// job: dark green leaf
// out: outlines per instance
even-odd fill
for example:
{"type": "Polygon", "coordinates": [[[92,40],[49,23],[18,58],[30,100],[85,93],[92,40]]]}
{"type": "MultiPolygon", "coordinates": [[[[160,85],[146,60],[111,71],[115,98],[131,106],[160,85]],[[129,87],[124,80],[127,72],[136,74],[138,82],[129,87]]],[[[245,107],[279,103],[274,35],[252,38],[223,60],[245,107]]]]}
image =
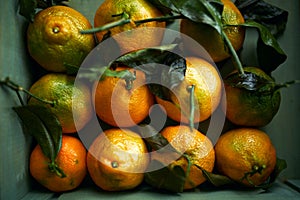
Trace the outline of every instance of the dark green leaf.
{"type": "MultiPolygon", "coordinates": [[[[127,53],[128,54],[123,55],[112,62],[111,66],[117,65],[119,64],[123,64],[130,67],[137,67],[144,64],[157,63],[164,64],[164,59],[172,52],[178,47],[178,44],[171,44],[169,45],[164,45],[159,47],[147,48],[127,53]]],[[[152,73],[152,70],[149,72],[152,73]]]]}
{"type": "Polygon", "coordinates": [[[205,178],[212,184],[217,187],[233,185],[236,185],[236,182],[235,182],[226,176],[218,174],[215,174],[207,171],[200,167],[196,165],[196,167],[197,167],[202,170],[202,172],[205,178]]]}
{"type": "Polygon", "coordinates": [[[76,75],[79,69],[79,67],[74,65],[68,64],[64,64],[64,66],[66,69],[66,73],[69,75],[76,75]]]}
{"type": "Polygon", "coordinates": [[[40,9],[44,9],[51,6],[56,5],[65,5],[64,2],[68,2],[70,0],[21,0],[19,1],[20,7],[19,14],[23,16],[28,20],[31,22],[35,21],[34,20],[34,17],[38,10],[40,9]]]}
{"type": "Polygon", "coordinates": [[[180,166],[172,166],[174,167],[169,166],[165,166],[161,163],[159,161],[153,160],[152,160],[149,165],[150,170],[151,169],[158,168],[158,170],[145,173],[145,181],[152,186],[159,189],[163,189],[172,192],[177,192],[175,193],[183,192],[183,190],[185,182],[186,177],[185,172],[180,166]]]}
{"type": "Polygon", "coordinates": [[[235,4],[239,9],[246,20],[252,20],[257,22],[267,27],[273,35],[279,35],[283,33],[286,27],[287,22],[288,18],[288,12],[280,8],[270,4],[262,0],[238,0],[234,2],[236,3],[235,4]]]}
{"type": "Polygon", "coordinates": [[[273,71],[281,64],[287,59],[287,56],[284,51],[283,51],[275,38],[268,29],[264,26],[254,21],[246,21],[242,26],[248,27],[252,27],[257,29],[259,33],[259,37],[258,41],[257,50],[258,58],[260,66],[265,72],[269,73],[273,71]]]}
{"type": "Polygon", "coordinates": [[[115,66],[121,64],[128,66],[133,67],[142,71],[146,74],[146,79],[150,89],[152,93],[164,99],[169,99],[169,91],[167,88],[171,89],[177,86],[184,79],[186,67],[186,63],[184,58],[180,56],[182,54],[178,44],[172,44],[159,47],[142,49],[134,52],[131,52],[120,57],[113,62],[110,66],[115,66]]]}
{"type": "Polygon", "coordinates": [[[267,182],[257,187],[259,187],[265,189],[267,189],[271,187],[276,180],[279,175],[283,170],[287,168],[287,164],[286,161],[277,157],[276,162],[275,168],[274,169],[269,178],[267,182]]]}
{"type": "MultiPolygon", "coordinates": [[[[246,72],[245,73],[244,76],[240,76],[237,72],[235,73],[233,73],[224,79],[224,81],[227,85],[231,85],[233,87],[242,88],[251,91],[260,91],[263,87],[270,86],[270,90],[275,87],[275,83],[273,82],[271,82],[253,73],[244,71],[246,72]]],[[[267,89],[264,89],[264,93],[265,91],[267,89]]]]}
{"type": "Polygon", "coordinates": [[[196,22],[203,23],[207,24],[213,27],[220,33],[221,33],[221,29],[222,25],[221,18],[223,9],[223,5],[221,1],[222,0],[188,0],[190,1],[182,0],[154,0],[155,4],[165,8],[165,10],[170,10],[176,13],[182,14],[182,15],[191,20],[196,22]]]}
{"type": "MultiPolygon", "coordinates": [[[[101,79],[102,75],[108,68],[107,66],[91,66],[88,68],[83,68],[79,71],[81,72],[77,74],[77,77],[81,79],[85,79],[91,82],[95,81],[99,81],[97,80],[101,79]]],[[[73,69],[75,69],[74,67],[73,69]]]]}
{"type": "Polygon", "coordinates": [[[161,133],[160,133],[151,126],[149,125],[142,125],[140,126],[139,127],[139,132],[146,142],[146,143],[150,145],[153,151],[159,150],[163,148],[164,148],[164,152],[177,152],[169,143],[167,139],[162,136],[161,133]]]}
{"type": "Polygon", "coordinates": [[[26,106],[14,107],[14,110],[18,115],[22,121],[24,126],[29,134],[33,136],[37,142],[41,147],[44,154],[47,157],[52,161],[54,161],[61,147],[62,128],[59,122],[52,112],[48,109],[44,107],[40,106],[30,106],[26,106]]]}
{"type": "Polygon", "coordinates": [[[32,22],[33,22],[37,7],[37,1],[35,0],[21,0],[19,1],[20,7],[19,14],[23,16],[28,20],[32,22]]]}
{"type": "Polygon", "coordinates": [[[149,2],[157,8],[165,15],[169,15],[175,10],[177,9],[173,6],[173,5],[171,0],[162,0],[164,1],[158,0],[148,0],[149,2]]]}
{"type": "Polygon", "coordinates": [[[36,106],[30,105],[32,106],[28,106],[29,110],[37,116],[38,116],[41,121],[44,125],[49,133],[50,137],[53,142],[55,157],[59,152],[61,147],[62,137],[62,128],[60,123],[58,119],[48,108],[40,106],[36,106]]]}

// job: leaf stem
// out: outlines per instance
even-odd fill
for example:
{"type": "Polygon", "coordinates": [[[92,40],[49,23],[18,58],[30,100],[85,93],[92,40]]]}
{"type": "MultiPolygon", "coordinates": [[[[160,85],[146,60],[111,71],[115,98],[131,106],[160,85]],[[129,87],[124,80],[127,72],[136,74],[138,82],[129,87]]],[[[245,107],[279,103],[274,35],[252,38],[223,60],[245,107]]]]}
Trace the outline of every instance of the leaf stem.
{"type": "Polygon", "coordinates": [[[284,83],[280,84],[276,84],[275,87],[275,91],[281,89],[282,88],[286,88],[294,84],[299,84],[300,82],[300,80],[291,80],[293,81],[288,81],[284,83]]]}
{"type": "Polygon", "coordinates": [[[90,34],[106,30],[119,26],[120,26],[130,23],[131,21],[130,19],[122,18],[121,19],[104,25],[99,27],[94,28],[86,30],[81,30],[80,33],[83,34],[90,34]]]}
{"type": "MultiPolygon", "coordinates": [[[[222,14],[214,12],[214,10],[210,4],[210,3],[204,1],[206,7],[211,15],[214,19],[216,23],[217,23],[219,27],[218,31],[221,35],[225,41],[225,43],[229,49],[232,56],[234,60],[234,64],[238,72],[241,77],[244,77],[245,75],[242,64],[231,42],[224,31],[224,29],[222,21],[222,14]]],[[[223,5],[224,7],[224,4],[223,5]]]]}
{"type": "Polygon", "coordinates": [[[231,42],[227,36],[223,29],[222,28],[221,34],[222,32],[222,36],[224,39],[226,44],[229,49],[232,56],[233,56],[234,64],[236,68],[237,69],[240,76],[242,77],[246,76],[245,75],[242,64],[232,44],[231,43],[231,42]]]}
{"type": "Polygon", "coordinates": [[[117,77],[121,79],[125,80],[126,84],[126,86],[125,86],[127,90],[131,90],[132,88],[133,81],[136,79],[136,71],[135,71],[132,73],[128,70],[117,71],[109,69],[110,68],[106,68],[106,69],[103,74],[104,78],[107,77],[117,77]]]}
{"type": "Polygon", "coordinates": [[[189,120],[189,124],[191,131],[192,131],[194,127],[194,122],[195,110],[194,106],[195,108],[194,95],[194,87],[196,86],[192,85],[188,87],[187,90],[189,91],[190,95],[190,111],[189,120]]]}
{"type": "Polygon", "coordinates": [[[133,22],[138,26],[143,23],[152,22],[152,21],[163,22],[175,19],[179,19],[184,18],[184,16],[180,14],[176,14],[178,15],[171,15],[173,16],[168,15],[160,17],[148,18],[149,19],[137,20],[133,22]]]}
{"type": "Polygon", "coordinates": [[[67,177],[66,176],[66,175],[62,169],[60,168],[59,167],[56,163],[55,161],[51,161],[48,165],[49,169],[52,173],[54,173],[61,178],[67,177]]]}
{"type": "MultiPolygon", "coordinates": [[[[81,30],[80,33],[83,34],[90,34],[106,30],[108,30],[115,27],[124,25],[132,22],[132,21],[126,13],[121,13],[123,14],[117,15],[114,16],[119,16],[121,15],[122,17],[121,19],[110,23],[105,24],[105,25],[90,29],[86,30],[81,30]]],[[[179,14],[177,15],[170,16],[170,15],[159,17],[150,18],[139,20],[133,21],[135,25],[136,24],[138,26],[143,23],[145,23],[155,21],[161,22],[176,19],[184,18],[184,16],[179,14]]]]}
{"type": "Polygon", "coordinates": [[[24,105],[24,103],[21,97],[19,92],[21,91],[34,98],[44,103],[49,104],[52,106],[56,105],[55,104],[55,101],[50,101],[42,99],[35,95],[30,92],[17,84],[15,82],[11,81],[9,77],[7,77],[2,81],[0,81],[0,84],[2,84],[8,87],[16,92],[18,96],[19,100],[22,105],[24,105]]]}

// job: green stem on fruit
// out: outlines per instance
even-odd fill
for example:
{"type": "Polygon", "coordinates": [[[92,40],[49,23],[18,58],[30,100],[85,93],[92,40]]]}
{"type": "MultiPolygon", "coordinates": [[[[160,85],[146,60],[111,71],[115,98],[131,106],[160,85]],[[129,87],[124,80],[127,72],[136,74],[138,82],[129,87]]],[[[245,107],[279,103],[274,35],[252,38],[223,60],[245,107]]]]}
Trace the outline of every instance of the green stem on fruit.
{"type": "Polygon", "coordinates": [[[189,182],[192,186],[194,183],[189,179],[189,175],[191,170],[192,165],[193,165],[190,158],[188,154],[184,153],[183,156],[187,161],[188,164],[186,169],[185,178],[186,181],[190,181],[189,182]]]}
{"type": "Polygon", "coordinates": [[[293,81],[288,81],[282,84],[276,84],[275,87],[275,91],[281,89],[282,88],[286,88],[294,84],[299,84],[300,82],[300,80],[291,80],[293,81]]]}
{"type": "Polygon", "coordinates": [[[52,162],[48,163],[48,167],[50,171],[50,172],[55,173],[58,177],[62,178],[66,177],[66,175],[62,169],[60,168],[59,167],[55,162],[56,161],[50,161],[52,162]]]}
{"type": "Polygon", "coordinates": [[[260,165],[262,166],[255,165],[251,168],[253,169],[249,172],[246,172],[242,178],[241,177],[241,181],[246,180],[250,185],[257,186],[248,178],[250,177],[257,173],[262,174],[262,172],[266,167],[266,165],[260,165]]]}
{"type": "Polygon", "coordinates": [[[168,15],[160,17],[150,18],[141,20],[137,20],[133,22],[138,26],[143,23],[151,22],[155,21],[160,22],[165,22],[171,20],[184,18],[184,16],[180,14],[176,14],[178,15],[171,15],[173,16],[168,15]]]}
{"type": "Polygon", "coordinates": [[[91,34],[102,31],[107,30],[108,30],[115,27],[124,25],[130,23],[131,21],[130,19],[122,18],[122,19],[106,24],[102,26],[86,30],[81,30],[80,33],[83,34],[91,34]]]}
{"type": "Polygon", "coordinates": [[[204,1],[206,7],[216,23],[218,24],[219,28],[218,32],[219,32],[225,41],[225,43],[229,49],[230,52],[234,60],[234,64],[239,73],[240,77],[245,77],[245,75],[242,64],[231,42],[224,31],[224,25],[222,21],[222,14],[216,13],[214,9],[212,7],[209,2],[204,1]]]}
{"type": "MultiPolygon", "coordinates": [[[[132,22],[132,20],[130,19],[128,14],[124,13],[116,15],[114,15],[115,18],[115,16],[120,16],[121,14],[122,18],[121,19],[110,23],[104,24],[106,25],[101,26],[86,30],[81,30],[80,33],[83,34],[91,34],[102,31],[107,30],[108,30],[115,27],[124,25],[132,22]]],[[[166,16],[151,18],[140,20],[133,21],[138,27],[140,24],[149,22],[156,21],[160,22],[183,18],[183,16],[181,15],[174,15],[172,16],[168,15],[166,16]]]]}
{"type": "Polygon", "coordinates": [[[121,79],[124,79],[126,83],[125,87],[126,87],[127,90],[131,90],[132,88],[133,81],[136,79],[136,72],[135,70],[132,74],[129,70],[124,70],[118,71],[112,70],[108,68],[107,67],[103,74],[104,78],[107,77],[117,77],[121,79]]]}
{"type": "Polygon", "coordinates": [[[22,106],[23,104],[24,106],[24,103],[19,92],[21,91],[43,103],[50,104],[52,106],[56,105],[55,104],[55,101],[50,101],[42,99],[35,95],[30,92],[17,84],[12,81],[11,81],[9,77],[7,77],[2,81],[0,81],[0,84],[2,84],[10,88],[11,89],[12,89],[17,93],[19,100],[22,106]]]}
{"type": "Polygon", "coordinates": [[[189,91],[190,95],[190,109],[189,122],[189,126],[191,130],[192,131],[194,127],[194,122],[195,110],[194,105],[195,107],[194,96],[194,87],[196,86],[192,85],[188,87],[187,90],[189,91]]]}
{"type": "Polygon", "coordinates": [[[240,76],[243,77],[245,76],[245,72],[244,72],[242,64],[234,48],[226,34],[223,30],[222,28],[222,36],[224,39],[226,44],[229,49],[232,56],[233,56],[234,64],[236,68],[237,69],[240,76]]]}

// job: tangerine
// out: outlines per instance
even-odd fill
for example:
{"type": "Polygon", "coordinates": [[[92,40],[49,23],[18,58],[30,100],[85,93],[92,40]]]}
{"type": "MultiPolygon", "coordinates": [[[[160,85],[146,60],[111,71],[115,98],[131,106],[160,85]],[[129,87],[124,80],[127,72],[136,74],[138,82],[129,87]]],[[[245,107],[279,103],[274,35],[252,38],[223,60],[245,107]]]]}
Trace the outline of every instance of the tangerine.
{"type": "MultiPolygon", "coordinates": [[[[224,60],[230,57],[230,52],[221,35],[212,27],[206,24],[202,23],[197,23],[188,19],[183,19],[180,23],[180,31],[190,37],[203,46],[205,50],[209,53],[214,62],[219,62],[224,60]]],[[[245,37],[245,28],[240,26],[233,26],[244,23],[244,18],[239,10],[231,0],[221,0],[224,6],[222,14],[222,27],[224,32],[227,36],[231,43],[233,47],[236,51],[240,49],[243,45],[245,37]]],[[[200,54],[199,53],[196,46],[186,40],[185,46],[188,50],[196,55],[200,54]]]]}
{"type": "Polygon", "coordinates": [[[30,23],[27,30],[27,44],[29,53],[33,59],[45,69],[54,72],[66,72],[68,65],[77,67],[79,68],[82,62],[91,50],[94,48],[95,44],[94,36],[90,34],[81,34],[80,30],[93,28],[87,18],[77,11],[72,8],[65,6],[56,6],[52,6],[40,11],[35,15],[33,23],[30,23]]]}
{"type": "Polygon", "coordinates": [[[42,185],[50,190],[54,192],[63,192],[75,189],[80,185],[85,177],[87,172],[86,161],[86,150],[80,140],[72,136],[62,135],[62,145],[60,150],[56,158],[55,162],[58,167],[64,172],[65,177],[61,177],[57,175],[57,174],[50,170],[51,161],[44,155],[40,145],[37,145],[32,152],[30,156],[30,172],[34,179],[38,181],[42,185]]]}
{"type": "Polygon", "coordinates": [[[128,129],[113,128],[106,130],[97,137],[93,142],[88,151],[87,158],[87,166],[91,177],[95,184],[104,190],[111,191],[117,191],[133,189],[134,188],[141,184],[144,178],[144,172],[147,168],[149,161],[146,145],[141,137],[136,133],[128,129]]]}
{"type": "Polygon", "coordinates": [[[238,128],[229,131],[221,135],[215,146],[216,160],[216,167],[218,171],[222,174],[227,176],[233,180],[248,186],[257,186],[265,182],[268,178],[274,169],[276,164],[276,150],[271,141],[268,135],[264,132],[258,129],[250,128],[238,128]]]}

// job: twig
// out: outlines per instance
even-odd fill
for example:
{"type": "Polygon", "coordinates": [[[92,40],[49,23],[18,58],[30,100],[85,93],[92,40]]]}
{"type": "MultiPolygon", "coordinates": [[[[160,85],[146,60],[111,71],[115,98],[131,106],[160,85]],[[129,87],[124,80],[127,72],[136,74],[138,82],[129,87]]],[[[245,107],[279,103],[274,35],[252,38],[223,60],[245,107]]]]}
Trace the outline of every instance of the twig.
{"type": "Polygon", "coordinates": [[[8,87],[16,92],[18,96],[19,100],[22,106],[23,104],[24,106],[24,103],[19,92],[21,91],[38,100],[44,103],[51,104],[49,105],[53,106],[55,105],[55,101],[50,101],[42,99],[35,95],[30,92],[17,84],[12,81],[11,81],[9,77],[7,77],[2,81],[0,81],[0,84],[2,84],[8,87]]]}

